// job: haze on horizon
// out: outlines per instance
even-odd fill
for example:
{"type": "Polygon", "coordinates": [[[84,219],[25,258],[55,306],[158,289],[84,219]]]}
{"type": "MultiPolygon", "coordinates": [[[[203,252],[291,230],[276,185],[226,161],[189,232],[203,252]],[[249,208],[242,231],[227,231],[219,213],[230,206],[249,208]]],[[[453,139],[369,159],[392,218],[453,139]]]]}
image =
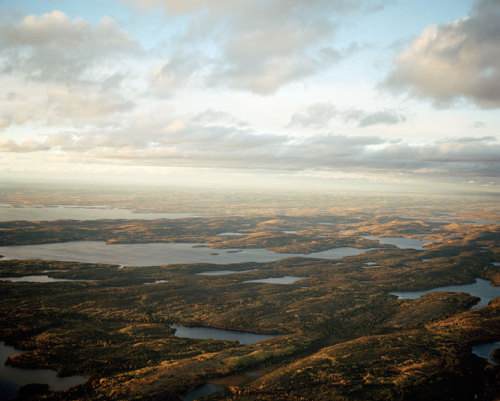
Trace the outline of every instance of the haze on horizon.
{"type": "Polygon", "coordinates": [[[29,0],[0,0],[0,182],[29,181],[286,188],[363,188],[490,191],[498,193],[500,170],[500,24],[500,0],[443,0],[439,2],[399,0],[309,0],[101,0],[51,0],[37,3],[29,0]]]}

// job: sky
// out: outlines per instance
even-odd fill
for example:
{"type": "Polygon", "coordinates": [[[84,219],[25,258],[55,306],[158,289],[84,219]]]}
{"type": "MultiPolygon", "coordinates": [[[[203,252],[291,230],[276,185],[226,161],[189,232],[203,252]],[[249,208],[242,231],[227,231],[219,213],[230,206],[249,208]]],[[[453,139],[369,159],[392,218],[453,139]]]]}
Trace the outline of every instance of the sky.
{"type": "Polygon", "coordinates": [[[500,0],[383,0],[43,0],[0,0],[0,180],[6,182],[39,181],[167,185],[205,187],[366,189],[430,191],[461,190],[498,192],[500,185],[500,0]]]}

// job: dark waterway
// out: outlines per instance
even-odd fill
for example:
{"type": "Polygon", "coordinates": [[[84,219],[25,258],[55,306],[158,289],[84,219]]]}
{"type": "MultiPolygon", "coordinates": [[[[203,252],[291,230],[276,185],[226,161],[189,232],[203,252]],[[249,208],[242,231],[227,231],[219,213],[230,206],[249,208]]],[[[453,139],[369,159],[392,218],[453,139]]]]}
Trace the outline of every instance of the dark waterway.
{"type": "Polygon", "coordinates": [[[55,370],[47,369],[27,369],[8,366],[5,363],[9,356],[22,352],[10,346],[6,346],[4,342],[0,342],[0,401],[8,400],[16,397],[20,387],[31,383],[48,384],[51,391],[64,390],[84,383],[88,380],[82,376],[57,377],[55,370]]]}
{"type": "Polygon", "coordinates": [[[202,397],[219,391],[222,391],[222,388],[220,387],[215,386],[211,384],[204,384],[197,387],[190,392],[184,397],[183,401],[193,401],[197,400],[202,397]]]}

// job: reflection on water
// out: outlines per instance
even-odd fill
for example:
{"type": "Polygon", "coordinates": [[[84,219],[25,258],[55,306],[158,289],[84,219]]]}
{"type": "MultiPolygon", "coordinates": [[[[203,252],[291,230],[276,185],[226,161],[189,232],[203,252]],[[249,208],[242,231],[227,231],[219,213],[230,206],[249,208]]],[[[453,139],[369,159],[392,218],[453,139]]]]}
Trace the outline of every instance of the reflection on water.
{"type": "Polygon", "coordinates": [[[254,344],[268,339],[278,337],[275,335],[258,334],[246,332],[202,327],[190,327],[172,324],[170,327],[176,330],[174,336],[181,338],[201,339],[204,340],[209,339],[216,340],[237,341],[241,344],[254,344]]]}
{"type": "Polygon", "coordinates": [[[185,213],[137,213],[128,209],[109,208],[101,207],[80,207],[59,205],[53,206],[42,206],[38,207],[34,206],[14,206],[7,204],[0,204],[0,221],[12,221],[16,220],[33,221],[45,221],[66,219],[83,220],[114,219],[143,219],[148,220],[164,218],[169,219],[188,218],[201,216],[201,214],[185,213]]]}
{"type": "Polygon", "coordinates": [[[51,391],[64,390],[84,383],[88,380],[82,376],[56,377],[57,372],[50,369],[26,369],[8,366],[4,363],[10,356],[21,352],[13,347],[5,345],[5,342],[0,342],[0,401],[8,400],[14,398],[17,394],[20,387],[31,383],[48,384],[51,391]]]}
{"type": "Polygon", "coordinates": [[[203,244],[183,243],[156,243],[134,244],[115,244],[109,245],[101,241],[73,241],[73,242],[15,246],[0,246],[0,254],[9,259],[32,259],[55,260],[113,264],[131,266],[146,266],[182,263],[200,263],[223,264],[249,262],[265,262],[274,261],[290,257],[300,257],[333,259],[360,254],[369,250],[345,247],[337,248],[321,252],[312,253],[307,255],[277,253],[263,249],[227,249],[225,253],[213,255],[214,251],[203,244]]]}
{"type": "Polygon", "coordinates": [[[390,292],[390,294],[395,295],[402,299],[416,299],[425,294],[439,291],[468,293],[473,296],[480,297],[480,301],[470,309],[474,309],[485,306],[493,299],[500,296],[500,287],[495,287],[490,285],[490,281],[478,278],[474,284],[455,285],[440,287],[428,290],[420,291],[394,292],[390,292]]]}

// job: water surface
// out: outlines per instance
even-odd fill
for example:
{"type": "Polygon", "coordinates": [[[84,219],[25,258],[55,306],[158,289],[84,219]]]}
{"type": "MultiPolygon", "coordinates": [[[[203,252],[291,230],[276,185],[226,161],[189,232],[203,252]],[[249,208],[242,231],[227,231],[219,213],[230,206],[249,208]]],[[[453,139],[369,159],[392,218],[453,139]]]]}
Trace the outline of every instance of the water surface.
{"type": "Polygon", "coordinates": [[[197,273],[197,275],[210,276],[227,275],[240,273],[244,273],[254,271],[258,269],[252,269],[250,270],[243,270],[239,271],[229,270],[207,271],[201,272],[202,273],[197,273]]]}
{"type": "Polygon", "coordinates": [[[33,276],[11,277],[0,277],[0,281],[21,282],[47,283],[58,282],[65,282],[86,281],[84,280],[79,280],[63,279],[53,278],[46,275],[31,275],[33,276]]]}
{"type": "Polygon", "coordinates": [[[479,297],[482,299],[470,309],[476,309],[485,306],[493,299],[500,296],[500,287],[495,287],[490,285],[491,282],[483,279],[478,278],[474,284],[455,285],[440,287],[428,290],[420,291],[390,292],[390,294],[398,296],[401,299],[416,299],[425,294],[440,291],[469,293],[470,295],[479,297]]]}
{"type": "Polygon", "coordinates": [[[82,376],[57,377],[55,370],[47,369],[27,369],[8,366],[5,363],[9,356],[22,352],[10,346],[6,346],[4,342],[0,342],[0,400],[2,401],[11,399],[16,397],[20,387],[31,383],[48,384],[51,391],[64,390],[84,383],[88,380],[82,376]]]}
{"type": "Polygon", "coordinates": [[[47,221],[64,219],[83,220],[114,219],[143,219],[148,220],[164,218],[167,219],[174,219],[196,217],[200,217],[202,214],[184,213],[140,213],[127,209],[99,207],[83,207],[59,205],[51,206],[15,206],[8,204],[0,204],[0,221],[13,221],[17,220],[32,221],[47,221]]]}
{"type": "Polygon", "coordinates": [[[308,277],[286,276],[283,277],[271,278],[270,278],[251,280],[243,281],[246,283],[261,283],[278,284],[289,285],[301,280],[309,278],[308,277]]]}
{"type": "Polygon", "coordinates": [[[416,238],[390,237],[380,237],[366,236],[362,236],[362,238],[370,240],[377,240],[383,244],[389,244],[394,245],[401,249],[406,249],[427,250],[422,246],[425,244],[430,243],[433,241],[416,238]]]}
{"type": "Polygon", "coordinates": [[[498,365],[498,363],[497,363],[491,359],[491,356],[493,352],[496,348],[500,348],[500,342],[491,342],[493,343],[478,344],[473,346],[472,349],[472,353],[482,358],[487,359],[488,363],[492,365],[498,365]]]}
{"type": "Polygon", "coordinates": [[[222,391],[222,388],[220,387],[215,386],[211,384],[204,384],[197,387],[193,390],[188,393],[183,399],[183,401],[193,401],[197,400],[202,397],[219,391],[222,391]]]}
{"type": "Polygon", "coordinates": [[[170,327],[176,330],[174,336],[181,338],[201,339],[205,340],[207,339],[218,340],[226,340],[237,341],[241,344],[253,344],[272,338],[279,337],[276,335],[256,334],[247,332],[201,327],[190,327],[172,324],[170,327]]]}
{"type": "Polygon", "coordinates": [[[226,249],[224,253],[214,255],[214,249],[209,248],[204,244],[182,243],[109,244],[102,241],[74,241],[72,242],[14,246],[0,246],[0,255],[4,255],[8,259],[32,259],[74,261],[79,262],[113,264],[125,266],[150,266],[168,264],[187,264],[196,263],[229,264],[248,262],[269,262],[291,257],[299,257],[333,259],[360,254],[369,250],[348,247],[336,248],[325,251],[313,253],[306,255],[277,253],[263,249],[226,249]]]}

